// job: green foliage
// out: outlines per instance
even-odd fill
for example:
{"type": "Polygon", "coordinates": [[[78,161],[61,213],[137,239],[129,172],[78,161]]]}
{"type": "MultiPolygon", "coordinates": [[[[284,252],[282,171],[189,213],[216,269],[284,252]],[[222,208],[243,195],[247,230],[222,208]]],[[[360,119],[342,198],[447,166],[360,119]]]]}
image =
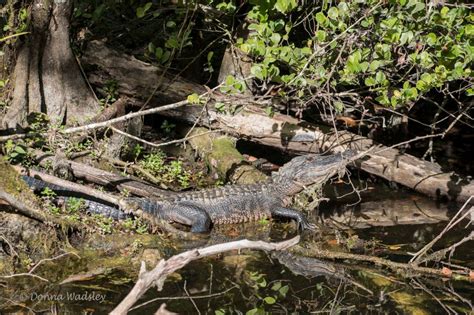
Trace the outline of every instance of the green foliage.
{"type": "Polygon", "coordinates": [[[297,93],[299,103],[304,104],[321,90],[328,87],[335,93],[354,88],[358,89],[357,95],[362,99],[370,94],[380,104],[393,107],[408,106],[433,89],[441,89],[454,80],[464,81],[463,90],[472,94],[472,76],[474,15],[461,5],[454,7],[432,6],[428,9],[422,0],[405,0],[381,2],[373,0],[366,1],[314,2],[301,6],[295,1],[281,1],[253,0],[253,5],[246,17],[253,21],[248,27],[250,34],[249,38],[236,40],[238,47],[253,57],[251,72],[255,79],[268,83],[273,82],[283,84],[282,95],[297,93]],[[292,13],[292,19],[284,18],[287,13],[292,13]],[[299,26],[294,25],[292,21],[298,21],[299,26]]]}
{"type": "Polygon", "coordinates": [[[174,160],[168,163],[165,154],[161,151],[157,151],[157,152],[146,155],[143,160],[139,161],[139,165],[143,168],[148,171],[162,182],[168,184],[174,183],[178,183],[181,188],[188,188],[190,184],[192,177],[192,172],[184,168],[183,162],[179,160],[174,160]]]}
{"type": "Polygon", "coordinates": [[[164,120],[160,128],[166,133],[171,133],[174,129],[176,126],[175,124],[168,122],[170,121],[164,120]]]}
{"type": "Polygon", "coordinates": [[[14,140],[8,140],[4,145],[4,152],[8,161],[12,163],[21,163],[27,160],[28,156],[27,149],[27,147],[20,144],[17,144],[12,141],[14,140]]]}
{"type": "Polygon", "coordinates": [[[235,78],[234,76],[228,75],[225,80],[224,84],[220,87],[221,92],[231,94],[235,94],[244,92],[246,88],[245,83],[241,80],[235,78]]]}
{"type": "Polygon", "coordinates": [[[97,226],[99,231],[104,234],[111,234],[113,230],[113,222],[114,222],[113,218],[106,217],[102,215],[94,214],[92,218],[97,226]]]}
{"type": "Polygon", "coordinates": [[[47,199],[51,199],[55,197],[56,197],[56,193],[52,190],[49,188],[47,187],[43,189],[40,194],[42,194],[40,195],[47,199]]]}
{"type": "Polygon", "coordinates": [[[71,197],[72,198],[68,198],[66,202],[66,211],[70,214],[77,214],[77,213],[85,208],[85,201],[83,200],[84,199],[71,197]]]}
{"type": "Polygon", "coordinates": [[[136,219],[128,218],[120,222],[122,227],[127,230],[132,231],[134,231],[139,234],[144,234],[148,232],[148,225],[140,220],[142,219],[136,219]]]}
{"type": "Polygon", "coordinates": [[[99,99],[99,102],[101,106],[105,107],[113,103],[117,100],[118,96],[118,82],[115,80],[107,80],[104,85],[104,86],[98,89],[98,90],[103,97],[99,99]]]}
{"type": "Polygon", "coordinates": [[[276,281],[268,283],[265,277],[265,275],[257,272],[247,272],[248,281],[248,285],[254,289],[254,294],[258,300],[255,307],[247,311],[246,314],[267,314],[265,307],[276,303],[280,300],[286,297],[289,290],[289,285],[283,285],[281,281],[276,281]]]}

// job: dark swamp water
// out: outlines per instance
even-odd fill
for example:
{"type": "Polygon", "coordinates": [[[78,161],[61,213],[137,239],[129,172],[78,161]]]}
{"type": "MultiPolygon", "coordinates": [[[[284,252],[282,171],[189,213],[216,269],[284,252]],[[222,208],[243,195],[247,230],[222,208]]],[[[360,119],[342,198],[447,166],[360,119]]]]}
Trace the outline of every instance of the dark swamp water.
{"type": "MultiPolygon", "coordinates": [[[[243,250],[230,252],[191,263],[168,278],[162,291],[151,290],[137,303],[142,305],[131,311],[131,315],[154,313],[163,302],[169,311],[186,314],[281,314],[296,313],[443,314],[447,313],[472,314],[473,283],[429,277],[406,277],[366,263],[345,261],[331,262],[285,254],[243,250]]],[[[132,236],[124,234],[101,236],[76,247],[76,254],[46,263],[35,273],[50,282],[28,276],[2,281],[0,308],[2,313],[27,312],[69,314],[102,314],[108,312],[121,301],[133,286],[141,260],[146,261],[150,269],[161,257],[167,257],[191,248],[241,238],[278,241],[290,238],[296,234],[293,223],[273,222],[230,227],[222,231],[216,230],[209,237],[194,243],[163,240],[157,235],[132,236]]],[[[446,226],[446,220],[461,206],[438,204],[428,198],[401,190],[394,193],[393,187],[378,184],[369,186],[361,194],[363,202],[353,206],[345,205],[359,198],[351,195],[336,201],[322,203],[319,208],[320,215],[313,214],[313,220],[321,222],[337,221],[344,232],[334,233],[319,232],[317,237],[303,233],[302,245],[316,238],[332,250],[342,250],[338,243],[342,241],[356,253],[372,254],[402,262],[408,261],[411,253],[415,252],[432,239],[446,226]],[[348,230],[346,224],[357,227],[348,230]]],[[[474,269],[473,241],[459,246],[449,262],[474,269]]],[[[467,220],[444,236],[434,249],[443,248],[467,236],[472,228],[467,220]]],[[[335,184],[325,192],[333,201],[346,193],[347,186],[335,184]]]]}

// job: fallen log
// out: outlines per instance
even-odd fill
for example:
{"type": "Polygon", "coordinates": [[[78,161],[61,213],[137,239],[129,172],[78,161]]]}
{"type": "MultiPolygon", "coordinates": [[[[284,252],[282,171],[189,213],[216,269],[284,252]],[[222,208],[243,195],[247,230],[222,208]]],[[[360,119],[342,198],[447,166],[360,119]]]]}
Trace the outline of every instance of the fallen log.
{"type": "MultiPolygon", "coordinates": [[[[345,131],[330,130],[325,133],[318,127],[292,117],[277,113],[270,118],[261,107],[269,104],[269,102],[248,98],[230,97],[217,92],[213,92],[204,109],[201,105],[191,105],[160,112],[164,115],[211,128],[217,128],[236,136],[294,153],[323,152],[328,151],[342,151],[349,147],[362,151],[375,147],[365,159],[359,161],[357,167],[367,172],[400,184],[437,199],[446,199],[462,202],[474,194],[474,183],[452,172],[444,172],[439,164],[422,160],[414,156],[402,153],[398,150],[380,145],[370,139],[345,131]],[[215,109],[216,103],[223,103],[233,114],[215,109]]],[[[160,105],[185,99],[192,93],[202,94],[206,91],[205,87],[168,74],[156,67],[106,47],[104,43],[93,41],[89,45],[83,58],[84,63],[97,66],[95,71],[88,73],[91,84],[102,85],[109,77],[118,81],[118,89],[120,94],[128,96],[139,104],[150,95],[155,94],[151,99],[151,104],[160,105]],[[163,74],[163,84],[154,94],[155,84],[163,74]]]]}
{"type": "MultiPolygon", "coordinates": [[[[122,192],[127,192],[132,193],[138,196],[147,197],[160,197],[172,195],[173,192],[168,191],[157,188],[136,178],[130,177],[126,177],[99,169],[88,165],[70,160],[64,161],[70,168],[75,178],[80,179],[103,186],[114,188],[122,192]]],[[[46,167],[52,163],[55,163],[54,155],[44,153],[41,151],[35,151],[34,157],[42,167],[46,167]]]]}

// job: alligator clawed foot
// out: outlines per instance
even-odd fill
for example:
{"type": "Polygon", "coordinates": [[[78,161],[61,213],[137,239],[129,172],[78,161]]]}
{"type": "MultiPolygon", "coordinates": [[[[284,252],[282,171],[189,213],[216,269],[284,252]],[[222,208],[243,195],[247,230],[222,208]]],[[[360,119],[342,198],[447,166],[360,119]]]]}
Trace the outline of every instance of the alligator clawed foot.
{"type": "Polygon", "coordinates": [[[299,222],[298,226],[299,230],[304,231],[304,230],[308,230],[315,231],[317,227],[318,226],[312,223],[307,222],[309,221],[304,220],[304,221],[299,222]]]}

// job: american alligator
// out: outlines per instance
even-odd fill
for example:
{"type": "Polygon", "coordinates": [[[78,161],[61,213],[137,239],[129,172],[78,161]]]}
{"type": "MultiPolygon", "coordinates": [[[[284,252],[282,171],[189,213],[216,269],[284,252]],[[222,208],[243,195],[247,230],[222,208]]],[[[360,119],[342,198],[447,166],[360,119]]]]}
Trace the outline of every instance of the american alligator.
{"type": "MultiPolygon", "coordinates": [[[[248,185],[230,185],[222,187],[197,191],[180,193],[172,196],[164,196],[158,200],[141,198],[128,198],[126,202],[134,204],[146,213],[161,219],[191,226],[191,232],[208,232],[212,224],[230,224],[251,221],[257,221],[264,218],[281,217],[295,220],[300,228],[307,229],[312,227],[303,214],[298,211],[288,208],[290,197],[302,191],[305,186],[313,184],[322,184],[336,174],[344,170],[346,166],[356,154],[352,150],[339,154],[324,156],[312,154],[296,157],[282,167],[278,172],[274,173],[268,182],[248,185]]],[[[99,210],[90,207],[97,207],[97,202],[89,203],[90,212],[97,212],[106,211],[112,213],[116,213],[102,204],[99,210]]]]}

